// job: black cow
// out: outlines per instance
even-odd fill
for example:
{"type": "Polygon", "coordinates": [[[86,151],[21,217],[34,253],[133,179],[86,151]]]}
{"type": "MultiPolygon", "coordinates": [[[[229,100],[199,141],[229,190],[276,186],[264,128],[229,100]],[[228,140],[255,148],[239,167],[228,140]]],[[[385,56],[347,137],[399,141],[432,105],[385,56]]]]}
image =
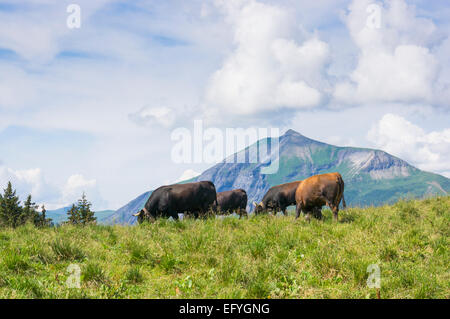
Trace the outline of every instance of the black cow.
{"type": "Polygon", "coordinates": [[[295,197],[295,193],[297,188],[301,181],[295,181],[288,183],[282,184],[271,187],[264,196],[260,203],[253,202],[255,209],[255,214],[271,211],[275,214],[278,210],[282,211],[285,216],[286,214],[286,208],[291,205],[296,205],[295,197]]]}
{"type": "Polygon", "coordinates": [[[178,219],[178,213],[182,213],[193,214],[196,218],[200,215],[204,216],[214,203],[217,205],[216,189],[213,183],[209,181],[200,181],[191,183],[162,186],[152,192],[143,209],[133,215],[138,217],[138,222],[140,223],[145,219],[149,220],[159,217],[173,217],[174,219],[178,219]]]}
{"type": "Polygon", "coordinates": [[[218,206],[214,206],[214,211],[218,212],[219,211],[226,214],[230,214],[234,212],[238,214],[240,219],[243,215],[247,216],[246,205],[247,207],[247,194],[245,190],[241,189],[233,189],[235,190],[226,191],[217,193],[217,200],[218,206]]]}

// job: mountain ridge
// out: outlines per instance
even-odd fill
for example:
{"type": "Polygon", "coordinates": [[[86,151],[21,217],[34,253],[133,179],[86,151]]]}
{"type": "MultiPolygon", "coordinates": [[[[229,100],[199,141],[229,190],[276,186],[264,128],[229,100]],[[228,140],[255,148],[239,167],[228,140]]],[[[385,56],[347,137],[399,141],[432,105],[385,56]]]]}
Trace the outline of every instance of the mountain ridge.
{"type": "MultiPolygon", "coordinates": [[[[67,221],[68,217],[67,212],[70,210],[71,206],[68,206],[57,209],[51,210],[47,210],[46,212],[46,216],[47,218],[51,218],[53,223],[56,225],[58,225],[66,221],[67,221]]],[[[116,212],[115,210],[100,210],[94,212],[94,215],[97,219],[97,223],[102,224],[104,223],[107,218],[116,212]]]]}
{"type": "MultiPolygon", "coordinates": [[[[217,192],[238,188],[246,189],[248,196],[248,210],[252,201],[260,201],[267,190],[272,186],[290,181],[299,180],[318,174],[337,171],[342,174],[345,184],[345,197],[348,205],[361,206],[379,205],[392,203],[401,198],[408,197],[414,198],[432,195],[447,194],[450,190],[450,179],[440,175],[423,171],[413,166],[407,162],[384,151],[368,148],[337,146],[311,139],[293,130],[289,129],[279,137],[279,155],[278,160],[279,170],[275,174],[265,175],[260,173],[261,169],[268,165],[260,163],[225,163],[225,160],[211,167],[198,176],[182,183],[190,181],[211,180],[216,186],[217,192]]],[[[113,213],[105,222],[131,224],[135,223],[135,218],[131,214],[141,209],[152,192],[147,191],[113,213]]],[[[250,154],[254,154],[260,140],[231,156],[245,156],[249,158],[250,154]]]]}

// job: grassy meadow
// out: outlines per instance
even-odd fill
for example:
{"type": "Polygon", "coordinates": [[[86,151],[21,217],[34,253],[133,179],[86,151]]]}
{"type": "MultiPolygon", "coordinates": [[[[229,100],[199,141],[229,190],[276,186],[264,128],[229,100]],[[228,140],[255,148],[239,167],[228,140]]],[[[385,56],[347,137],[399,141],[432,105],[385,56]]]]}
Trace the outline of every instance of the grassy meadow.
{"type": "Polygon", "coordinates": [[[233,217],[202,220],[187,219],[182,221],[160,220],[154,223],[135,226],[106,226],[96,225],[77,227],[68,225],[52,228],[38,228],[28,225],[13,229],[0,229],[0,298],[376,298],[376,290],[367,286],[367,266],[378,263],[381,271],[381,298],[450,298],[450,259],[449,248],[450,222],[450,197],[438,197],[423,200],[401,201],[393,205],[373,208],[349,208],[340,212],[338,223],[333,222],[330,210],[324,210],[324,220],[307,222],[302,217],[296,221],[293,216],[261,216],[239,219],[233,217]],[[67,288],[66,283],[70,274],[71,264],[77,264],[81,272],[80,288],[67,288]]]}

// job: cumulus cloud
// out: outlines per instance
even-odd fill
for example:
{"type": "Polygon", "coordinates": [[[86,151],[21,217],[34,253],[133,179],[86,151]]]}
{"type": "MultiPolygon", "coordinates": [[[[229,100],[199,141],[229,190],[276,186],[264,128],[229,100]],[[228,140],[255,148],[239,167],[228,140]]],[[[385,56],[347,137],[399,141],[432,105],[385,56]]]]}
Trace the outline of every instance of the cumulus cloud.
{"type": "Polygon", "coordinates": [[[328,45],[315,35],[308,35],[300,31],[296,22],[286,9],[278,6],[262,3],[255,1],[226,1],[219,2],[219,6],[226,14],[227,20],[232,26],[234,34],[234,49],[225,59],[222,66],[212,76],[206,94],[206,104],[208,109],[238,115],[250,115],[260,112],[272,112],[284,108],[297,110],[316,107],[321,103],[324,97],[323,89],[327,86],[323,74],[328,62],[330,54],[328,45]]]}
{"type": "Polygon", "coordinates": [[[439,61],[429,48],[436,39],[436,27],[431,20],[418,17],[415,8],[406,4],[404,0],[398,0],[388,1],[386,7],[376,3],[375,11],[368,11],[373,0],[354,0],[349,8],[349,13],[343,18],[359,51],[359,55],[356,68],[350,74],[347,80],[337,83],[334,93],[334,98],[339,102],[351,104],[381,102],[433,102],[433,96],[439,68],[439,61]],[[377,21],[372,21],[373,13],[379,16],[379,26],[377,21]]]}
{"type": "Polygon", "coordinates": [[[99,191],[96,179],[88,179],[81,174],[72,174],[67,180],[61,191],[61,197],[59,207],[69,205],[75,202],[80,198],[83,193],[85,193],[87,198],[93,205],[94,209],[102,209],[107,207],[107,203],[102,197],[99,191]]]}
{"type": "Polygon", "coordinates": [[[54,209],[69,205],[81,197],[82,193],[85,192],[88,198],[93,204],[95,208],[100,207],[106,207],[106,203],[102,198],[97,187],[95,179],[86,179],[82,174],[75,174],[70,176],[63,187],[58,187],[46,181],[45,177],[41,169],[37,168],[16,170],[0,164],[0,188],[5,188],[9,180],[22,202],[30,193],[34,201],[37,203],[46,205],[47,209],[54,209]]]}
{"type": "Polygon", "coordinates": [[[87,180],[83,175],[79,174],[74,174],[69,177],[62,191],[63,198],[67,201],[72,201],[79,197],[81,193],[87,190],[95,188],[96,184],[96,179],[87,180]]]}
{"type": "Polygon", "coordinates": [[[15,170],[2,165],[0,167],[0,186],[4,189],[10,180],[22,200],[24,200],[30,193],[35,200],[43,201],[48,200],[54,200],[56,189],[51,185],[47,183],[42,173],[41,169],[37,168],[20,170],[15,170]]]}
{"type": "Polygon", "coordinates": [[[422,128],[395,114],[388,113],[383,116],[382,119],[373,126],[368,133],[367,137],[375,146],[384,150],[407,161],[421,169],[428,171],[438,172],[450,178],[450,127],[441,131],[425,132],[422,128]]]}
{"type": "Polygon", "coordinates": [[[449,105],[450,97],[450,37],[447,37],[436,49],[435,54],[440,62],[439,73],[435,89],[435,102],[439,105],[446,107],[450,106],[449,105]]]}

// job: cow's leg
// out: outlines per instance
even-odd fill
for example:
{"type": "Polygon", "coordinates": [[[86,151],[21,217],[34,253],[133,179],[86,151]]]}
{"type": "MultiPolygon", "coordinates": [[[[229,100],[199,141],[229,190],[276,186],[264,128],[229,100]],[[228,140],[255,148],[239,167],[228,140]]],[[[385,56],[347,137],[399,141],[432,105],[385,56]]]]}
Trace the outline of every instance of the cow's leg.
{"type": "Polygon", "coordinates": [[[286,207],[282,207],[282,212],[284,216],[287,216],[286,207]]]}
{"type": "Polygon", "coordinates": [[[157,217],[157,215],[148,215],[146,218],[146,220],[150,223],[152,223],[156,221],[157,217]]]}
{"type": "Polygon", "coordinates": [[[202,219],[206,219],[207,217],[207,211],[206,213],[205,209],[201,208],[203,209],[200,209],[200,216],[202,219]]]}
{"type": "Polygon", "coordinates": [[[337,220],[338,214],[339,209],[338,206],[334,205],[334,203],[333,202],[328,200],[329,199],[325,199],[327,207],[328,205],[329,207],[332,211],[334,216],[334,219],[337,220]]]}
{"type": "Polygon", "coordinates": [[[208,210],[208,212],[211,217],[215,217],[217,214],[215,210],[214,210],[212,206],[210,206],[208,210]]]}
{"type": "Polygon", "coordinates": [[[320,220],[322,219],[322,216],[321,207],[315,207],[313,211],[313,213],[314,217],[320,220]]]}
{"type": "Polygon", "coordinates": [[[242,216],[246,216],[244,217],[248,218],[248,213],[247,215],[246,207],[240,207],[239,210],[240,217],[242,216]]]}
{"type": "Polygon", "coordinates": [[[299,219],[297,218],[299,217],[302,210],[302,206],[301,203],[297,203],[296,208],[296,215],[295,219],[299,219]]]}
{"type": "Polygon", "coordinates": [[[334,220],[337,221],[338,221],[338,216],[339,208],[338,206],[334,206],[333,205],[332,210],[334,216],[334,220]]]}
{"type": "Polygon", "coordinates": [[[314,209],[313,207],[312,211],[310,210],[305,210],[304,212],[305,216],[305,220],[309,222],[311,221],[311,215],[314,209]]]}

